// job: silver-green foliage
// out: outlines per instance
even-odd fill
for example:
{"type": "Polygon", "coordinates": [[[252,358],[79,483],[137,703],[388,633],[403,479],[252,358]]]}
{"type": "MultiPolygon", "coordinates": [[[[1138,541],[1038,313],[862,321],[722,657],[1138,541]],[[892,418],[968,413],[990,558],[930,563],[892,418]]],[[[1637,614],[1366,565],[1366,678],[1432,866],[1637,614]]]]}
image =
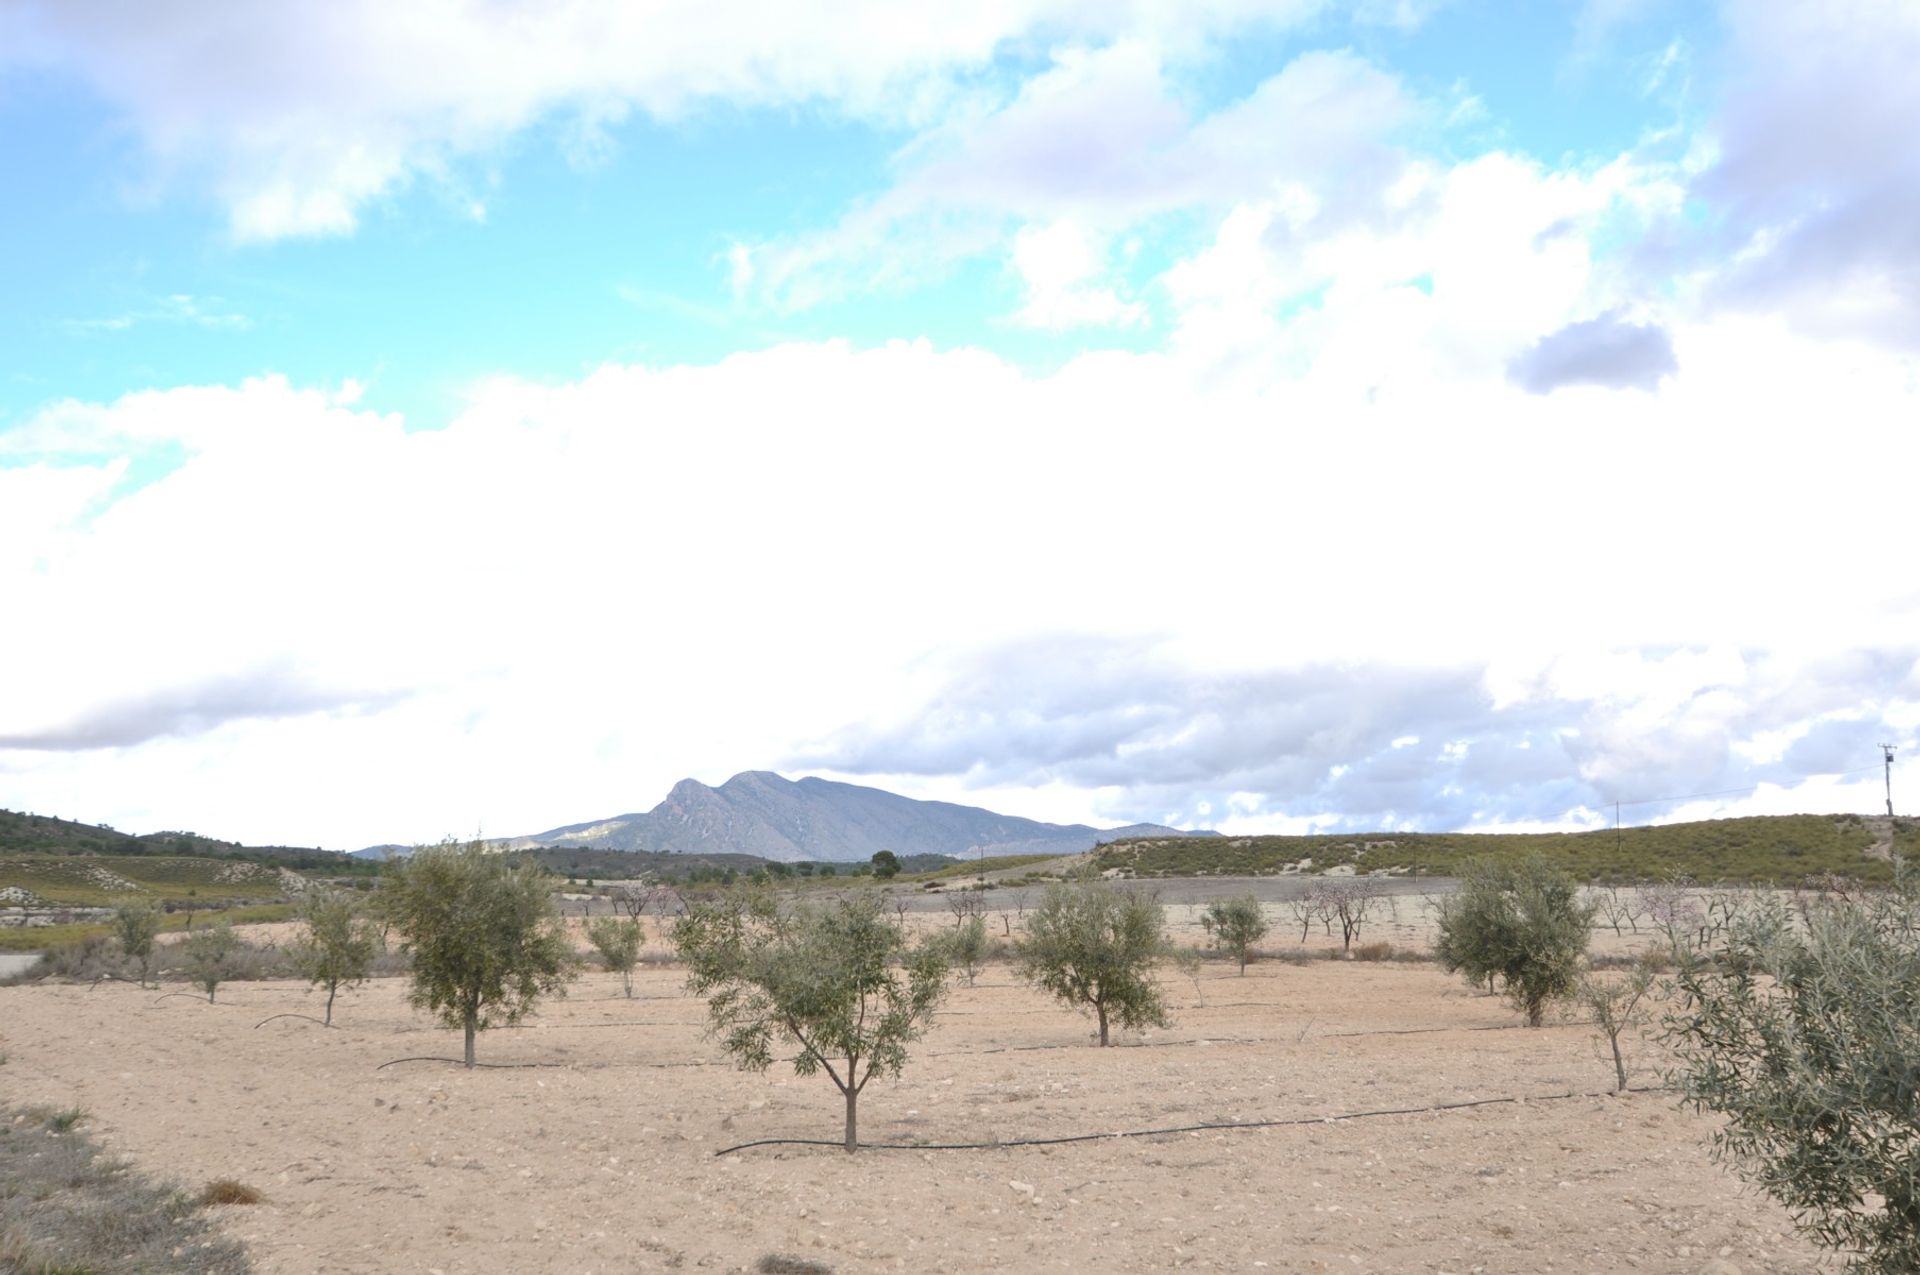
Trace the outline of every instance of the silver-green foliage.
{"type": "Polygon", "coordinates": [[[1716,1152],[1786,1206],[1803,1230],[1852,1261],[1852,1269],[1882,1275],[1920,1270],[1920,880],[1902,865],[1892,892],[1825,899],[1807,907],[1801,926],[1778,900],[1767,900],[1736,921],[1718,958],[1685,963],[1674,977],[1681,1004],[1666,1020],[1667,1038],[1681,1060],[1674,1077],[1692,1106],[1727,1118],[1715,1138],[1716,1152]]]}
{"type": "Polygon", "coordinates": [[[206,991],[209,1003],[214,1002],[217,986],[231,975],[236,957],[242,945],[239,937],[227,921],[222,920],[192,933],[183,944],[183,967],[190,981],[206,991]]]}
{"type": "Polygon", "coordinates": [[[898,1076],[908,1057],[907,1047],[924,1033],[945,991],[949,965],[948,944],[938,939],[912,943],[885,914],[883,899],[867,890],[827,907],[780,901],[764,895],[696,904],[674,925],[673,940],[688,969],[687,989],[708,999],[710,1031],[743,1070],[764,1071],[789,1047],[794,1073],[807,1077],[825,1071],[845,1099],[845,1148],[857,1150],[857,1100],[875,1075],[898,1076]]]}
{"type": "Polygon", "coordinates": [[[1090,1009],[1096,1016],[1100,1045],[1108,1046],[1110,1021],[1129,1029],[1170,1025],[1165,1000],[1154,976],[1156,965],[1171,954],[1162,907],[1155,897],[1130,889],[1092,881],[1052,884],[1026,922],[1024,935],[1015,948],[1015,965],[1020,975],[1076,1009],[1090,1009]]]}
{"type": "Polygon", "coordinates": [[[1268,933],[1268,924],[1259,900],[1251,893],[1238,897],[1211,901],[1202,914],[1201,921],[1203,928],[1236,956],[1241,973],[1245,973],[1250,948],[1268,933]]]}
{"type": "Polygon", "coordinates": [[[1608,1043],[1616,1074],[1616,1092],[1624,1092],[1628,1086],[1628,1072],[1620,1041],[1623,1034],[1644,1024],[1647,1018],[1646,999],[1655,986],[1655,964],[1644,955],[1623,973],[1607,973],[1593,969],[1582,977],[1575,992],[1576,1000],[1608,1043]]]}
{"type": "Polygon", "coordinates": [[[644,937],[643,925],[638,919],[609,916],[588,920],[587,937],[608,969],[621,974],[625,997],[632,998],[632,972],[637,964],[644,937]]]}
{"type": "Polygon", "coordinates": [[[140,985],[145,986],[150,968],[154,943],[160,928],[161,916],[158,906],[149,899],[134,897],[116,901],[110,921],[112,932],[127,957],[138,963],[140,985]]]}
{"type": "Polygon", "coordinates": [[[973,986],[980,968],[984,964],[989,946],[985,918],[977,913],[961,917],[955,930],[945,936],[951,963],[965,974],[968,985],[973,986]]]}
{"type": "Polygon", "coordinates": [[[476,842],[463,844],[448,840],[387,864],[388,881],[380,896],[384,912],[412,958],[412,1004],[436,1013],[445,1025],[464,1029],[466,1065],[474,1065],[476,1032],[523,1019],[542,995],[563,993],[578,964],[556,908],[549,880],[535,867],[476,842]]]}
{"type": "Polygon", "coordinates": [[[1596,905],[1582,900],[1574,878],[1541,859],[1532,857],[1510,862],[1482,860],[1469,863],[1462,872],[1459,890],[1440,901],[1435,952],[1445,969],[1462,973],[1476,985],[1498,975],[1512,1003],[1525,1014],[1529,1026],[1539,1026],[1550,1003],[1571,996],[1578,987],[1596,905]]]}
{"type": "Polygon", "coordinates": [[[379,928],[361,913],[358,900],[342,891],[315,888],[301,900],[295,916],[306,925],[306,931],[291,941],[284,950],[289,962],[310,984],[324,987],[327,992],[324,1021],[330,1026],[332,1009],[339,989],[364,982],[372,962],[382,949],[379,928]]]}

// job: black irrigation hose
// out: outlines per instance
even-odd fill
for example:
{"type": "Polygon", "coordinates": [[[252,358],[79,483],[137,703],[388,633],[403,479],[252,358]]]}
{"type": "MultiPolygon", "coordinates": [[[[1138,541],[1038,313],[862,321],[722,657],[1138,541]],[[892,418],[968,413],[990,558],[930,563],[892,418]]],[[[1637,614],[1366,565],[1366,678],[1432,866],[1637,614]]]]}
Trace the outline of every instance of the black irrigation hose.
{"type": "MultiPolygon", "coordinates": [[[[708,1060],[690,1060],[674,1062],[593,1063],[541,1062],[497,1064],[476,1062],[472,1066],[477,1069],[516,1069],[537,1068],[588,1071],[619,1069],[674,1069],[719,1066],[724,1064],[708,1060]]],[[[435,1062],[465,1066],[464,1060],[433,1056],[416,1056],[392,1060],[378,1065],[375,1070],[409,1062],[435,1062]]]]}
{"type": "Polygon", "coordinates": [[[414,1062],[435,1062],[480,1069],[570,1068],[574,1065],[569,1063],[550,1062],[514,1063],[501,1064],[476,1062],[469,1064],[463,1059],[456,1059],[434,1056],[413,1056],[388,1061],[377,1066],[374,1070],[380,1070],[398,1064],[414,1062]]]}
{"type": "Polygon", "coordinates": [[[304,1014],[288,1012],[273,1015],[254,1025],[256,1030],[269,1022],[282,1018],[299,1018],[331,1029],[333,1025],[323,1020],[304,1014]]]}
{"type": "MultiPolygon", "coordinates": [[[[975,1050],[937,1051],[930,1053],[928,1057],[980,1056],[1013,1052],[1029,1052],[1059,1050],[1080,1050],[1088,1047],[1083,1043],[1063,1043],[997,1047],[975,1050]]],[[[1132,1045],[1109,1046],[1119,1050],[1230,1044],[1258,1044],[1269,1043],[1265,1038],[1243,1038],[1208,1037],[1189,1040],[1163,1041],[1147,1041],[1132,1045]]]]}
{"type": "MultiPolygon", "coordinates": [[[[1185,1126],[971,1143],[857,1143],[859,1149],[920,1151],[993,1150],[1032,1146],[1051,1146],[1112,1139],[1152,1137],[1199,1132],[1314,1125],[1381,1117],[1432,1113],[1505,1104],[1520,1104],[1612,1096],[1616,1091],[1571,1092],[1532,1096],[1509,1096],[1398,1109],[1382,1109],[1317,1116],[1229,1122],[1212,1122],[1185,1126]]],[[[715,1151],[715,1157],[762,1146],[819,1146],[844,1149],[844,1140],[774,1138],[751,1141],[715,1151]]],[[[1624,1092],[1639,1093],[1668,1091],[1666,1086],[1631,1087],[1624,1092]]]]}
{"type": "Polygon", "coordinates": [[[196,992],[174,992],[164,994],[156,999],[152,1004],[157,1005],[162,1001],[171,997],[180,996],[190,997],[198,1000],[201,996],[196,992]]]}
{"type": "Polygon", "coordinates": [[[1461,1026],[1429,1027],[1397,1029],[1378,1029],[1355,1032],[1326,1033],[1317,1039],[1333,1039],[1389,1035],[1421,1034],[1447,1032],[1524,1030],[1540,1030],[1549,1028],[1590,1027],[1591,1023],[1544,1023],[1536,1025],[1508,1023],[1461,1026]]]}

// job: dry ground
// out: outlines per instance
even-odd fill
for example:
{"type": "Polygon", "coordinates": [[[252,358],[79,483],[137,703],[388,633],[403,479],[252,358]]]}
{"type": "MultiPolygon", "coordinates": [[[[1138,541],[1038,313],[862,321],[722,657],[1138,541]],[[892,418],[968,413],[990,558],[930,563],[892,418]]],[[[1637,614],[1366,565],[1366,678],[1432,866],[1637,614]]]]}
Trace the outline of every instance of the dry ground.
{"type": "MultiPolygon", "coordinates": [[[[425,1062],[377,1068],[403,1055],[456,1055],[459,1041],[408,1008],[398,979],[342,994],[334,1031],[274,1012],[317,1012],[319,995],[285,983],[228,984],[218,1004],[113,985],[0,988],[0,1094],[12,1101],[83,1105],[97,1136],[144,1168],[194,1187],[229,1175],[265,1190],[266,1204],[219,1210],[263,1272],[613,1272],[677,1269],[748,1270],[770,1252],[810,1259],[839,1272],[1165,1270],[1443,1272],[1799,1272],[1817,1266],[1778,1208],[1708,1161],[1708,1126],[1659,1094],[1580,1098],[1331,1123],[996,1150],[936,1152],[761,1148],[715,1158],[716,1149],[755,1138],[838,1136],[840,1100],[826,1079],[744,1075],[722,1065],[675,970],[645,969],[626,1001],[615,976],[592,973],[525,1027],[482,1035],[481,1061],[560,1066],[472,1071],[425,1062]]],[[[989,968],[976,988],[961,987],[899,1082],[875,1081],[863,1103],[862,1135],[870,1141],[978,1141],[1395,1108],[1490,1097],[1603,1091],[1611,1077],[1597,1041],[1582,1027],[1515,1028],[1512,1011],[1424,965],[1257,963],[1243,980],[1221,964],[1169,981],[1176,1026],[1104,1051],[1089,1046],[1089,1026],[989,968]]]]}

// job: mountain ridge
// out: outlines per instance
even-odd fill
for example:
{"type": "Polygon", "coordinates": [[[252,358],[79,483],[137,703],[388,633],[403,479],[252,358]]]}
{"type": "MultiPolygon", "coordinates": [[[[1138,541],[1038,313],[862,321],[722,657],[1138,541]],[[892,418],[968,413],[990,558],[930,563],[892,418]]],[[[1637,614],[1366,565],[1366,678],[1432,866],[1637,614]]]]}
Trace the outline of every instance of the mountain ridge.
{"type": "Polygon", "coordinates": [[[713,787],[690,778],[680,780],[653,809],[563,825],[532,835],[502,839],[498,844],[510,849],[572,847],[596,849],[749,854],[776,861],[857,862],[882,849],[899,854],[940,854],[959,857],[976,854],[1078,853],[1101,843],[1136,836],[1216,837],[1210,830],[1184,831],[1150,823],[1103,829],[1083,824],[1053,824],[950,802],[913,799],[886,790],[809,776],[793,781],[772,771],[744,771],[713,787]]]}

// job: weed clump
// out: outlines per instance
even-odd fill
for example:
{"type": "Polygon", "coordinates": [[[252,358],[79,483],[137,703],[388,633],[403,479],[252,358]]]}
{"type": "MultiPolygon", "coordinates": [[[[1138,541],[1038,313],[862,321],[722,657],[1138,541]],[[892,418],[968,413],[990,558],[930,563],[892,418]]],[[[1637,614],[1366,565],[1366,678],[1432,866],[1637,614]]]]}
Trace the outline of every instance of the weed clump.
{"type": "Polygon", "coordinates": [[[197,1199],[202,1206],[224,1205],[251,1205],[263,1202],[266,1197],[258,1189],[231,1178],[221,1178],[208,1183],[197,1199]]]}

